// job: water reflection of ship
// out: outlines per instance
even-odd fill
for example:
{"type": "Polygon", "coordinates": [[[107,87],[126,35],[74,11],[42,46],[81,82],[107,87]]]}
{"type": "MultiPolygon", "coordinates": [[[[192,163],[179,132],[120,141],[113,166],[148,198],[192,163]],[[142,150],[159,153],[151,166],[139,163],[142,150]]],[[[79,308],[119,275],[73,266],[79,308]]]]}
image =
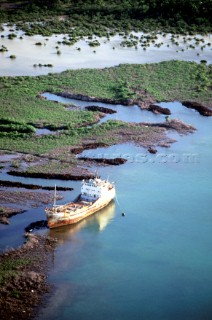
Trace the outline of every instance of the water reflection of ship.
{"type": "Polygon", "coordinates": [[[93,232],[99,232],[103,231],[106,227],[113,219],[115,215],[115,203],[113,200],[108,206],[102,209],[91,216],[75,224],[64,226],[59,228],[49,229],[49,236],[57,238],[60,243],[62,243],[69,239],[70,237],[82,229],[86,227],[93,232]]]}

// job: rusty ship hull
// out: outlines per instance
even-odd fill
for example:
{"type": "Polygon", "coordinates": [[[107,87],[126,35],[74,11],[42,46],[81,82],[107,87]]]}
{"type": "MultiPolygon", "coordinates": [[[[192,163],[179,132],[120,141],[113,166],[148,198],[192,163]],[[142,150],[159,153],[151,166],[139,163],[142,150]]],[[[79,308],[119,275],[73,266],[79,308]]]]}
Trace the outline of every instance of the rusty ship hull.
{"type": "Polygon", "coordinates": [[[48,209],[45,210],[47,215],[48,225],[49,228],[55,228],[67,225],[74,224],[91,215],[105,207],[113,200],[114,196],[114,195],[111,191],[111,195],[106,198],[102,199],[101,198],[93,202],[80,201],[80,197],[79,195],[79,200],[75,202],[71,202],[67,204],[60,206],[56,206],[51,209],[46,208],[48,209]]]}
{"type": "Polygon", "coordinates": [[[96,212],[105,207],[114,199],[115,195],[115,188],[113,184],[108,181],[97,178],[82,181],[81,192],[80,194],[74,202],[70,202],[66,204],[62,205],[56,205],[56,185],[55,190],[54,203],[52,208],[45,208],[49,228],[54,228],[72,224],[74,224],[96,212]]]}

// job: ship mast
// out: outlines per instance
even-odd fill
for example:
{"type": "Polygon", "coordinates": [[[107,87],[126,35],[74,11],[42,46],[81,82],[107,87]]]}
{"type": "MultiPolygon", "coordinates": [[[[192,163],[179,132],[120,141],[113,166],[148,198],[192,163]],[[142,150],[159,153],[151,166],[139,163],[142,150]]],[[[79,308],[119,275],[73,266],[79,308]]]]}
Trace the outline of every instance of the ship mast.
{"type": "Polygon", "coordinates": [[[53,206],[56,206],[56,185],[55,183],[54,195],[54,199],[53,206]]]}

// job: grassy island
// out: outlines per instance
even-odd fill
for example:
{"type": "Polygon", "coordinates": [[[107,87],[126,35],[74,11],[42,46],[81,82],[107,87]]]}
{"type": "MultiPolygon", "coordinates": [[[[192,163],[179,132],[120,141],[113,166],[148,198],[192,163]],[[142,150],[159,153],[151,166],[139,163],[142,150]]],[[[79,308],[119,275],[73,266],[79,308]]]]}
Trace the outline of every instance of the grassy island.
{"type": "Polygon", "coordinates": [[[71,70],[56,74],[50,74],[46,76],[28,77],[0,77],[0,84],[1,92],[0,99],[1,111],[0,134],[0,148],[12,151],[30,153],[39,155],[51,152],[55,149],[78,144],[85,138],[98,137],[98,142],[102,141],[109,144],[114,143],[112,131],[117,130],[117,126],[128,127],[127,123],[119,123],[115,121],[102,125],[97,125],[88,128],[87,126],[95,123],[102,117],[100,112],[91,112],[84,110],[68,110],[63,104],[45,100],[39,94],[43,92],[79,94],[92,97],[109,99],[116,102],[123,102],[128,101],[136,103],[155,101],[192,100],[210,106],[212,97],[211,84],[211,66],[204,63],[199,64],[192,62],[170,61],[155,64],[135,65],[122,65],[112,68],[71,70]],[[36,128],[48,128],[52,130],[63,130],[60,134],[40,136],[35,135],[36,128]],[[110,131],[111,135],[105,134],[110,131]]]}

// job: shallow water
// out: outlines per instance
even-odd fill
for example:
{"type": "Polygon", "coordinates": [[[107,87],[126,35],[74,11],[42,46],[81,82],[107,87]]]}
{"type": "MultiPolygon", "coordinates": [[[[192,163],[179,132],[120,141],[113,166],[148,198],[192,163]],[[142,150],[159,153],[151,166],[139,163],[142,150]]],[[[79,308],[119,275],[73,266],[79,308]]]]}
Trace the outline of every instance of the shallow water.
{"type": "Polygon", "coordinates": [[[212,284],[211,273],[212,265],[211,248],[212,238],[211,233],[212,219],[211,215],[212,195],[211,182],[212,178],[211,165],[212,156],[211,119],[200,116],[197,112],[182,107],[177,103],[170,103],[169,107],[176,110],[181,118],[187,119],[198,128],[197,132],[182,138],[169,149],[160,148],[157,155],[147,155],[144,162],[137,154],[147,154],[144,149],[129,144],[89,151],[94,153],[103,152],[118,152],[131,154],[131,158],[124,166],[100,168],[98,173],[116,182],[118,202],[78,225],[49,231],[51,235],[58,236],[61,244],[56,251],[53,270],[49,279],[55,286],[55,292],[39,314],[38,319],[83,319],[87,318],[98,319],[158,319],[210,319],[212,314],[212,284]],[[104,229],[100,227],[101,216],[104,223],[104,229]],[[197,155],[188,159],[185,155],[197,155]],[[126,213],[125,217],[120,216],[122,211],[126,213]],[[161,158],[161,153],[168,156],[161,158]]]}
{"type": "Polygon", "coordinates": [[[36,130],[35,134],[39,136],[39,135],[43,135],[56,134],[54,131],[50,131],[49,129],[36,129],[36,130]]]}
{"type": "MultiPolygon", "coordinates": [[[[41,230],[42,233],[58,237],[59,244],[54,257],[54,267],[50,274],[49,281],[54,284],[56,290],[39,313],[37,319],[83,319],[87,318],[98,319],[162,319],[210,319],[212,314],[211,304],[212,290],[211,271],[212,267],[211,248],[212,238],[211,233],[212,219],[211,215],[212,195],[211,181],[212,177],[211,167],[212,155],[211,118],[201,116],[195,111],[186,108],[177,102],[161,104],[165,107],[169,107],[173,113],[172,117],[177,117],[197,127],[198,132],[182,137],[177,134],[172,135],[180,141],[173,144],[170,149],[159,148],[156,155],[149,154],[142,148],[129,144],[83,151],[85,155],[107,154],[111,156],[117,153],[128,158],[128,162],[123,166],[98,168],[99,174],[103,177],[115,181],[118,201],[76,225],[52,230],[41,230]],[[124,218],[120,215],[123,211],[127,214],[124,218]]],[[[23,235],[25,226],[33,221],[45,219],[44,207],[33,209],[22,215],[13,217],[10,226],[0,226],[1,234],[1,247],[19,245],[24,241],[23,235]]],[[[80,182],[63,181],[10,177],[11,180],[48,185],[74,186],[75,191],[66,193],[62,203],[75,198],[80,186],[80,182]]],[[[128,122],[134,118],[134,109],[122,106],[122,112],[128,114],[128,122]]],[[[150,121],[154,121],[155,116],[160,121],[165,117],[160,115],[156,116],[149,112],[150,121]]],[[[7,174],[3,172],[2,179],[8,179],[7,174]]]]}
{"type": "MultiPolygon", "coordinates": [[[[160,48],[155,47],[155,44],[151,44],[145,52],[140,45],[137,50],[134,48],[121,47],[120,44],[123,39],[117,35],[113,37],[109,41],[105,38],[98,39],[102,46],[91,48],[86,39],[80,41],[73,46],[59,45],[61,53],[59,56],[55,47],[58,46],[57,41],[63,41],[64,34],[60,35],[54,35],[50,37],[35,36],[31,37],[26,36],[20,31],[14,31],[18,36],[12,40],[7,39],[7,35],[11,33],[8,27],[4,26],[4,30],[0,35],[6,36],[0,40],[0,44],[7,47],[8,52],[0,53],[0,76],[7,76],[36,75],[60,72],[68,69],[91,68],[101,68],[114,66],[125,63],[141,64],[142,63],[151,63],[169,60],[177,60],[196,61],[207,60],[209,64],[212,62],[211,47],[207,46],[201,51],[202,43],[194,49],[188,47],[189,44],[195,44],[193,39],[184,44],[182,35],[177,39],[179,46],[172,44],[170,40],[171,35],[167,34],[165,38],[159,35],[156,43],[164,42],[160,48]],[[32,67],[36,64],[52,64],[54,67],[32,67]],[[10,55],[16,55],[16,59],[9,59],[10,55]],[[38,42],[42,42],[41,47],[34,44],[38,42]],[[80,47],[80,52],[76,49],[80,47]],[[19,38],[23,35],[23,39],[19,38]]],[[[197,36],[204,39],[206,44],[211,42],[211,35],[203,37],[197,36]]],[[[140,37],[143,34],[140,32],[136,34],[140,37]]]]}
{"type": "Polygon", "coordinates": [[[55,293],[40,314],[38,319],[70,319],[99,318],[132,319],[200,319],[204,318],[209,319],[211,314],[211,299],[212,287],[211,274],[212,260],[209,254],[211,250],[211,215],[209,209],[211,205],[211,193],[210,186],[211,176],[208,177],[208,168],[202,169],[200,175],[195,174],[200,169],[198,164],[175,165],[145,165],[134,163],[124,168],[113,169],[108,172],[116,181],[119,200],[126,213],[126,217],[122,218],[117,207],[114,219],[102,232],[99,231],[98,224],[95,220],[87,222],[75,232],[71,229],[67,228],[63,235],[63,244],[57,251],[50,279],[56,286],[55,293]]]}

